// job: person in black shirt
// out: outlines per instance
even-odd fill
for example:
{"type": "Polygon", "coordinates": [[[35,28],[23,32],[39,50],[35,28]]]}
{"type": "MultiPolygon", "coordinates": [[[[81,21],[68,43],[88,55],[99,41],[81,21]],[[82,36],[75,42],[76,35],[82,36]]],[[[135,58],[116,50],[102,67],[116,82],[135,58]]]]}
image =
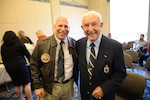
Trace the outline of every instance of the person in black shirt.
{"type": "Polygon", "coordinates": [[[6,70],[11,78],[13,83],[14,83],[15,88],[17,95],[18,93],[19,99],[20,100],[24,100],[22,93],[22,86],[24,86],[24,89],[26,96],[27,94],[28,100],[32,100],[32,96],[30,82],[31,82],[30,80],[30,76],[28,68],[26,67],[26,63],[25,56],[30,62],[30,54],[26,47],[25,46],[23,42],[21,42],[21,41],[16,35],[13,31],[6,31],[3,37],[3,43],[1,47],[1,54],[3,63],[6,69],[6,70]]]}

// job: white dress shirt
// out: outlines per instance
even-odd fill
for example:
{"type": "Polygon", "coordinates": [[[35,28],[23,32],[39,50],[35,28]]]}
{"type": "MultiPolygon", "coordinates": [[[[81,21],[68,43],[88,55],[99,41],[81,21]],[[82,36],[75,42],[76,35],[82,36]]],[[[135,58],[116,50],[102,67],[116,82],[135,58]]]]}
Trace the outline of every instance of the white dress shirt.
{"type": "MultiPolygon", "coordinates": [[[[68,43],[68,41],[66,37],[63,41],[64,41],[63,46],[62,44],[64,55],[64,69],[65,77],[64,81],[71,78],[73,75],[73,59],[71,54],[69,54],[68,43]]],[[[57,68],[58,54],[60,46],[60,41],[55,35],[55,38],[57,42],[56,54],[55,63],[55,79],[56,81],[57,72],[57,68]]]]}

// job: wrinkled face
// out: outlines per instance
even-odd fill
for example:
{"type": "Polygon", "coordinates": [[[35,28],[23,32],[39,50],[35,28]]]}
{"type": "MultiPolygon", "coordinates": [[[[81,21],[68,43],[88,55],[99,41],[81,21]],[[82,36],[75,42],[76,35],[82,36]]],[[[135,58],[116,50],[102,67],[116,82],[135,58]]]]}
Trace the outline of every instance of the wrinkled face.
{"type": "Polygon", "coordinates": [[[101,22],[99,17],[93,14],[90,14],[90,15],[83,17],[82,22],[82,26],[81,26],[83,30],[85,35],[86,35],[89,40],[94,41],[98,38],[102,29],[102,27],[103,23],[101,22]]]}
{"type": "Polygon", "coordinates": [[[68,35],[69,31],[69,23],[67,19],[68,18],[62,17],[61,17],[57,19],[55,24],[54,27],[55,34],[58,39],[63,40],[64,40],[67,35],[68,35]]]}

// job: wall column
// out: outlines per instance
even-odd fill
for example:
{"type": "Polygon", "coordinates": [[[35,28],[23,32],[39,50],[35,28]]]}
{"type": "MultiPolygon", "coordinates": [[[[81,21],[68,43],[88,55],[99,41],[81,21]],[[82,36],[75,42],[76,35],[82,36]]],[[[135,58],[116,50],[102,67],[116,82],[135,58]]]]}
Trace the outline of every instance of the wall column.
{"type": "MultiPolygon", "coordinates": [[[[52,17],[51,15],[52,19],[52,28],[56,20],[60,15],[60,5],[59,0],[50,0],[51,10],[52,17]]],[[[54,29],[53,27],[52,29],[54,29]]],[[[54,33],[54,30],[53,31],[54,33]]]]}
{"type": "Polygon", "coordinates": [[[102,30],[103,34],[107,36],[107,35],[110,31],[110,0],[88,0],[89,4],[89,10],[94,10],[100,12],[102,16],[103,24],[104,22],[102,30]]]}

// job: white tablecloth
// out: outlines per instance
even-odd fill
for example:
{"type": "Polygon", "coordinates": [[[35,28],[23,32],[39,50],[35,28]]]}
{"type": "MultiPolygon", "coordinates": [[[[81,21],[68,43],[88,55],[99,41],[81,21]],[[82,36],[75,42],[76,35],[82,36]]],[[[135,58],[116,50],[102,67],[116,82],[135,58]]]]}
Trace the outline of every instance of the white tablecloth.
{"type": "Polygon", "coordinates": [[[0,64],[0,84],[4,84],[3,83],[11,81],[11,79],[7,72],[6,72],[5,68],[3,64],[0,64]]]}

